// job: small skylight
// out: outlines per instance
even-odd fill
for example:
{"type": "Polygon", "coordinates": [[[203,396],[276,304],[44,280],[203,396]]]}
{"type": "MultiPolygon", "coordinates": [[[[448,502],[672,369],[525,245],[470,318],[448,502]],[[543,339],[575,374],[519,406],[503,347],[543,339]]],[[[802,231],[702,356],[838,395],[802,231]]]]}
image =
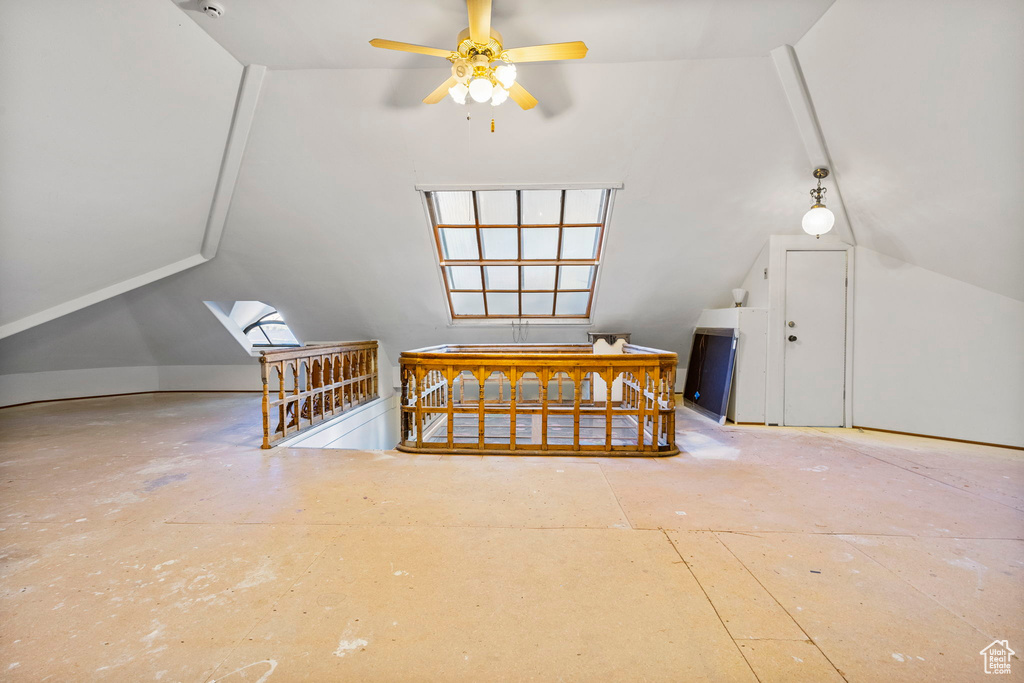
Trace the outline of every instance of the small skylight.
{"type": "Polygon", "coordinates": [[[224,326],[235,338],[239,344],[253,355],[257,355],[254,348],[296,347],[301,345],[280,314],[274,307],[261,301],[250,300],[246,301],[220,302],[206,301],[205,304],[224,326]]]}
{"type": "Polygon", "coordinates": [[[612,189],[548,189],[427,191],[426,197],[449,307],[453,320],[540,318],[588,319],[591,313],[612,189]]]}

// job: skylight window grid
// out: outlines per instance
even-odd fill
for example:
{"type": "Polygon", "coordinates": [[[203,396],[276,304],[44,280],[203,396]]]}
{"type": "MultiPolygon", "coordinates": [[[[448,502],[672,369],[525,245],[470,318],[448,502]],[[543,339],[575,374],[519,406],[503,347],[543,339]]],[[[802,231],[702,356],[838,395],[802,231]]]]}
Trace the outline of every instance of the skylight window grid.
{"type": "Polygon", "coordinates": [[[427,203],[440,259],[441,269],[452,319],[589,318],[596,285],[610,197],[609,189],[581,189],[577,190],[478,190],[427,192],[427,203]]]}

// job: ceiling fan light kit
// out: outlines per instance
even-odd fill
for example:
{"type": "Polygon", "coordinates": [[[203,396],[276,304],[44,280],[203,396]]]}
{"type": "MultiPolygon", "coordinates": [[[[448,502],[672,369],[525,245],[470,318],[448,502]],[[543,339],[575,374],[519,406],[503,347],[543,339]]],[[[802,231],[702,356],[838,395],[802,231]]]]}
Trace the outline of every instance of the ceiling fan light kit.
{"type": "Polygon", "coordinates": [[[491,27],[491,0],[466,0],[470,26],[458,34],[456,47],[453,51],[381,39],[372,39],[369,44],[379,48],[424,54],[445,58],[451,63],[451,77],[424,99],[424,103],[435,104],[448,95],[458,104],[466,104],[468,100],[481,104],[489,101],[492,106],[498,106],[511,97],[522,109],[531,109],[538,101],[518,83],[516,62],[549,61],[583,58],[587,52],[587,46],[581,41],[505,49],[501,34],[491,27]]]}

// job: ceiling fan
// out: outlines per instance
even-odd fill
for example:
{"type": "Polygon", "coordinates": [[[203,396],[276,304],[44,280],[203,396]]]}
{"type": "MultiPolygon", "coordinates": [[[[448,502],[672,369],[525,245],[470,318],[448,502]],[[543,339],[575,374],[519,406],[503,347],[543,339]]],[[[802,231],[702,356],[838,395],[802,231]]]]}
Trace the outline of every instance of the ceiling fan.
{"type": "Polygon", "coordinates": [[[459,104],[465,104],[467,95],[474,101],[481,103],[490,101],[495,107],[510,98],[526,111],[537,105],[537,100],[516,81],[516,63],[523,62],[550,61],[584,58],[588,50],[582,41],[560,43],[505,49],[501,34],[491,26],[491,0],[466,0],[470,26],[459,33],[455,51],[381,39],[372,39],[369,44],[379,48],[424,54],[445,58],[452,63],[451,76],[422,101],[428,104],[439,103],[447,93],[459,104]]]}

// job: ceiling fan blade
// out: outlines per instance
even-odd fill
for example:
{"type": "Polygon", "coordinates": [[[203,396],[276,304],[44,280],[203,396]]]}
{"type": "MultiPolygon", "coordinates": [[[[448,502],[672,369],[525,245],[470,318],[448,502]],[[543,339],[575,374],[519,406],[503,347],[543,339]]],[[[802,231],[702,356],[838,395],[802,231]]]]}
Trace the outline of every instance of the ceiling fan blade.
{"type": "Polygon", "coordinates": [[[535,106],[539,101],[516,81],[509,90],[509,97],[515,101],[523,110],[529,110],[535,106]]]}
{"type": "Polygon", "coordinates": [[[469,18],[470,38],[475,43],[485,45],[491,40],[491,0],[466,0],[469,18]]]}
{"type": "Polygon", "coordinates": [[[452,50],[447,50],[382,39],[374,39],[369,41],[371,45],[378,48],[423,54],[445,58],[449,58],[452,54],[452,50]]]}
{"type": "Polygon", "coordinates": [[[548,61],[574,59],[580,59],[586,56],[588,49],[582,41],[567,42],[508,49],[504,52],[514,63],[525,62],[548,61]]]}
{"type": "Polygon", "coordinates": [[[453,77],[449,77],[446,81],[439,86],[425,98],[423,99],[423,103],[430,104],[439,103],[448,94],[448,90],[456,84],[457,80],[453,77]]]}

